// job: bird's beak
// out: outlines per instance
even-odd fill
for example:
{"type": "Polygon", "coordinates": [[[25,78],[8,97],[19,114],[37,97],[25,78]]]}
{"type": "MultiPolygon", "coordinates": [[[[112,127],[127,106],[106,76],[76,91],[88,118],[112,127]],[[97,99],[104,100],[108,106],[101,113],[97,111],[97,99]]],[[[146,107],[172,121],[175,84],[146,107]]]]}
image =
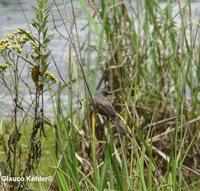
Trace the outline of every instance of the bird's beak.
{"type": "Polygon", "coordinates": [[[109,92],[106,94],[111,95],[112,95],[113,97],[114,93],[109,92]]]}

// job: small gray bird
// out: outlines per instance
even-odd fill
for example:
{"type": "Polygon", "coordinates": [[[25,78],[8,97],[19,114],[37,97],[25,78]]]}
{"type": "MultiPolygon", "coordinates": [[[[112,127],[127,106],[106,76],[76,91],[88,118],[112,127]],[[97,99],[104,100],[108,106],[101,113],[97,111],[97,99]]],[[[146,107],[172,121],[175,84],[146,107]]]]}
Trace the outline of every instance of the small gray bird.
{"type": "Polygon", "coordinates": [[[108,95],[113,95],[113,94],[104,89],[99,89],[101,90],[97,90],[94,97],[94,104],[96,112],[102,115],[106,116],[106,117],[111,119],[115,125],[116,128],[121,137],[124,135],[123,124],[123,123],[117,114],[114,108],[111,103],[107,98],[108,95]]]}

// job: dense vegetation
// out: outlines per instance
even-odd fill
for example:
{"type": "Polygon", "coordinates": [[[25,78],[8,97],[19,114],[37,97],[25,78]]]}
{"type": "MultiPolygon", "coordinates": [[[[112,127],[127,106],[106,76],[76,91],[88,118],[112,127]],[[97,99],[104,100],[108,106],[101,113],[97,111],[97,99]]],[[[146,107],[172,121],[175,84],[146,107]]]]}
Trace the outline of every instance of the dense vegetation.
{"type": "Polygon", "coordinates": [[[31,24],[29,30],[19,28],[5,38],[0,40],[0,58],[5,61],[0,64],[0,85],[5,87],[13,104],[13,111],[10,119],[1,119],[0,144],[0,175],[16,177],[39,176],[46,177],[53,176],[47,181],[1,181],[1,188],[7,190],[25,190],[25,188],[33,190],[122,190],[163,190],[198,190],[200,173],[200,116],[199,84],[200,78],[199,20],[192,14],[190,0],[186,4],[181,1],[163,3],[155,0],[133,1],[114,0],[88,1],[81,0],[76,3],[88,22],[81,30],[78,23],[80,18],[76,13],[73,0],[67,3],[54,1],[51,3],[46,0],[40,0],[34,9],[35,19],[31,24]],[[94,110],[92,98],[96,89],[105,87],[115,94],[109,98],[124,123],[125,136],[120,137],[113,127],[113,123],[96,114],[94,110]],[[55,31],[66,43],[68,59],[65,63],[67,79],[61,75],[59,65],[49,47],[54,35],[50,34],[48,26],[53,24],[55,31]],[[44,96],[50,93],[52,102],[52,117],[47,117],[44,96]],[[27,80],[20,76],[25,72],[29,73],[27,80]],[[69,9],[69,15],[63,12],[62,6],[69,9]],[[48,67],[53,65],[56,69],[53,74],[48,67]],[[83,31],[86,39],[81,39],[79,34],[83,31]],[[52,6],[57,14],[58,20],[52,12],[52,6]],[[63,27],[66,33],[60,32],[59,27],[63,27]],[[178,9],[174,15],[173,10],[175,5],[178,9]]]}

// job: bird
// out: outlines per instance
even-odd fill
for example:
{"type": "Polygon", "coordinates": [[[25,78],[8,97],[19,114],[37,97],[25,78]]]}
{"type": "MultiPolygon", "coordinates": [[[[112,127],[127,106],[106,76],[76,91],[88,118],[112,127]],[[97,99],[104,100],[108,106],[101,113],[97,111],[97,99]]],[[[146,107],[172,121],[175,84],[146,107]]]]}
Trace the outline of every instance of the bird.
{"type": "Polygon", "coordinates": [[[107,96],[112,95],[114,95],[107,90],[105,89],[100,89],[96,91],[95,94],[94,98],[93,98],[95,110],[98,114],[102,115],[112,120],[117,130],[121,137],[124,135],[123,124],[122,120],[119,117],[111,102],[108,100],[107,96]]]}

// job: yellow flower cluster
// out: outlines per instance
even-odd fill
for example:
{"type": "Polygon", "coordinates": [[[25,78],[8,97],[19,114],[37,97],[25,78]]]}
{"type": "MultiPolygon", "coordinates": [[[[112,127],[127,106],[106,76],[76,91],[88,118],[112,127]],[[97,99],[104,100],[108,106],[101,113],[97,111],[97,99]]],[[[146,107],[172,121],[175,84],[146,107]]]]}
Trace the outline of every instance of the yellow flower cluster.
{"type": "Polygon", "coordinates": [[[8,40],[7,39],[4,39],[0,40],[0,53],[7,49],[8,49],[9,45],[8,40]]]}
{"type": "Polygon", "coordinates": [[[9,65],[4,63],[0,63],[0,73],[6,70],[9,66],[9,65]]]}
{"type": "Polygon", "coordinates": [[[21,53],[22,49],[20,45],[15,44],[11,44],[13,45],[11,46],[13,50],[14,50],[18,53],[21,53]]]}
{"type": "MultiPolygon", "coordinates": [[[[18,28],[17,30],[12,32],[13,33],[8,34],[7,37],[8,39],[12,39],[12,41],[15,37],[19,38],[17,37],[22,36],[26,33],[31,36],[32,36],[32,33],[28,31],[26,31],[22,29],[18,28]]],[[[25,41],[29,40],[27,38],[27,37],[24,36],[23,38],[26,39],[25,41]]]]}
{"type": "Polygon", "coordinates": [[[28,40],[27,37],[23,37],[21,38],[17,38],[17,42],[21,44],[23,44],[28,40]]]}
{"type": "MultiPolygon", "coordinates": [[[[29,39],[25,34],[24,36],[24,30],[22,29],[17,29],[17,30],[7,35],[7,39],[4,39],[0,40],[0,53],[8,49],[11,49],[18,53],[21,53],[23,46],[29,39]]],[[[26,32],[27,34],[32,35],[32,33],[30,32],[26,32]]]]}
{"type": "Polygon", "coordinates": [[[50,79],[52,82],[57,83],[58,81],[58,80],[54,74],[49,71],[46,71],[45,73],[46,77],[50,79]]]}
{"type": "Polygon", "coordinates": [[[25,34],[25,33],[29,35],[30,36],[32,36],[32,32],[28,31],[23,30],[25,29],[19,28],[18,28],[15,33],[16,34],[25,34]]]}

